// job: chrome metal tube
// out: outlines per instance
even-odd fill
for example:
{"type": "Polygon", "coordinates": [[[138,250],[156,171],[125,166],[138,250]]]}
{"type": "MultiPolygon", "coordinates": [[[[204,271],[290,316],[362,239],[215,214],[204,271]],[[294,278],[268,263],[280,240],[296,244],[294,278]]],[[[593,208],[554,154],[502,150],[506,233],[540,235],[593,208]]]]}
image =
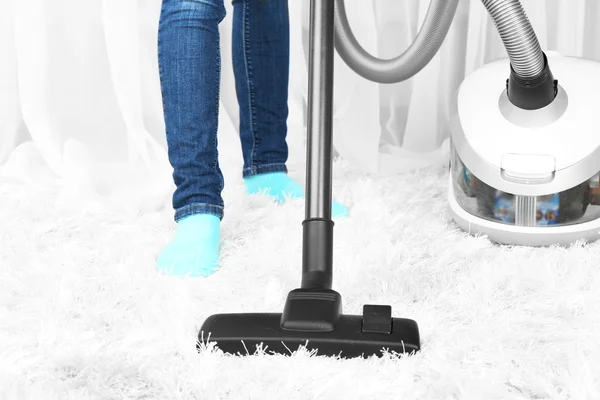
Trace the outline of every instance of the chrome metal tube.
{"type": "Polygon", "coordinates": [[[306,219],[318,218],[327,220],[331,219],[332,196],[332,167],[333,107],[334,25],[334,5],[331,0],[311,0],[310,16],[309,63],[307,140],[306,210],[306,219]]]}

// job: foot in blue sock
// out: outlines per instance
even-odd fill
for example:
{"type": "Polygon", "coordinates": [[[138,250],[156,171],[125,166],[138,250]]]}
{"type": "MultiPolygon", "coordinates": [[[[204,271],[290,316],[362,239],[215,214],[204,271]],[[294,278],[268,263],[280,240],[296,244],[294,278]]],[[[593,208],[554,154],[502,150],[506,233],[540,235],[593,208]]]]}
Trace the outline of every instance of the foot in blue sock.
{"type": "MultiPolygon", "coordinates": [[[[303,188],[296,182],[292,179],[284,172],[277,172],[275,173],[268,173],[256,175],[250,177],[244,178],[247,193],[251,194],[264,193],[274,197],[278,203],[283,203],[286,197],[294,199],[303,197],[304,193],[303,188]]],[[[347,217],[349,212],[348,207],[335,201],[332,204],[332,218],[342,218],[347,217]]]]}
{"type": "Polygon", "coordinates": [[[216,271],[218,267],[218,259],[220,244],[220,217],[208,214],[195,214],[178,221],[176,232],[172,240],[157,257],[157,267],[159,271],[181,277],[207,277],[216,271]]]}

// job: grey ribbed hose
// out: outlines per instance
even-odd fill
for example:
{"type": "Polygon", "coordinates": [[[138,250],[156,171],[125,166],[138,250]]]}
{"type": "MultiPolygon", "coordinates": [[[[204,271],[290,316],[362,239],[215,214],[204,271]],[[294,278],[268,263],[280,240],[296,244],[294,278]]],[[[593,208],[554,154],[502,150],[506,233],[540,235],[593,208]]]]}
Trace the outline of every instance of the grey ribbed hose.
{"type": "MultiPolygon", "coordinates": [[[[387,60],[376,58],[363,49],[353,34],[345,10],[344,0],[335,0],[335,46],[338,53],[345,63],[359,75],[369,80],[380,83],[395,83],[409,79],[425,67],[435,55],[441,46],[448,32],[458,5],[458,0],[431,0],[427,15],[413,44],[400,56],[387,60]]],[[[516,74],[523,79],[536,78],[543,70],[545,63],[543,53],[532,27],[519,0],[482,0],[499,32],[516,74]]]]}
{"type": "Polygon", "coordinates": [[[449,30],[458,4],[458,0],[431,0],[430,6],[422,27],[414,42],[401,56],[388,60],[383,60],[373,56],[363,49],[353,34],[346,15],[344,0],[335,0],[335,45],[338,53],[348,66],[361,76],[372,81],[382,83],[392,83],[404,81],[412,77],[428,64],[440,48],[449,30]]]}
{"type": "Polygon", "coordinates": [[[537,77],[543,70],[545,65],[544,56],[537,37],[529,20],[519,0],[482,0],[492,19],[498,30],[508,54],[513,68],[518,76],[523,79],[529,79],[537,77]]]}

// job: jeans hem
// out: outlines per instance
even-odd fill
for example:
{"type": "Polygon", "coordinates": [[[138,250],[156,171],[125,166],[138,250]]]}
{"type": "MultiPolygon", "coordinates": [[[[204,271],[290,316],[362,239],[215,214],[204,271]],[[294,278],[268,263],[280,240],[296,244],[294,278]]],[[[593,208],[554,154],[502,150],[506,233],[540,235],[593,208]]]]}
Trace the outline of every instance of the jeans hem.
{"type": "Polygon", "coordinates": [[[243,178],[247,178],[253,176],[261,174],[269,173],[282,172],[287,173],[288,171],[285,163],[276,163],[272,164],[269,164],[250,167],[243,169],[243,178]]]}
{"type": "Polygon", "coordinates": [[[224,209],[222,206],[205,203],[193,203],[176,209],[174,217],[175,223],[184,218],[197,214],[208,214],[216,216],[220,219],[223,219],[224,213],[224,209]]]}

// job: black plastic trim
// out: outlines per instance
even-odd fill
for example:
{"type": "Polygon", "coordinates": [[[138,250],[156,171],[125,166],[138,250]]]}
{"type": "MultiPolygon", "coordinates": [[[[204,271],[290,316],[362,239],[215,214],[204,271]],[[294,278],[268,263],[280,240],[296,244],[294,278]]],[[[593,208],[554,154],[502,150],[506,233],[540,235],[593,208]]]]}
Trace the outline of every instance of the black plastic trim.
{"type": "Polygon", "coordinates": [[[301,288],[306,289],[331,289],[333,278],[333,232],[334,222],[326,219],[318,219],[308,219],[303,222],[303,242],[302,277],[301,288]]]}
{"type": "Polygon", "coordinates": [[[528,110],[534,110],[544,108],[553,102],[558,92],[558,81],[554,79],[553,75],[548,62],[547,56],[544,54],[545,65],[543,71],[536,77],[532,79],[524,79],[518,76],[511,64],[511,73],[507,83],[507,95],[512,104],[520,108],[528,110]]]}

